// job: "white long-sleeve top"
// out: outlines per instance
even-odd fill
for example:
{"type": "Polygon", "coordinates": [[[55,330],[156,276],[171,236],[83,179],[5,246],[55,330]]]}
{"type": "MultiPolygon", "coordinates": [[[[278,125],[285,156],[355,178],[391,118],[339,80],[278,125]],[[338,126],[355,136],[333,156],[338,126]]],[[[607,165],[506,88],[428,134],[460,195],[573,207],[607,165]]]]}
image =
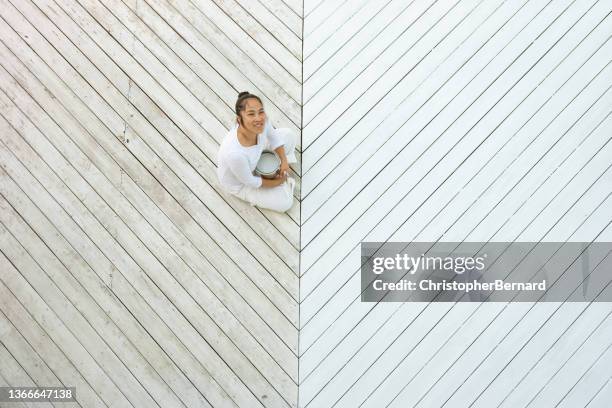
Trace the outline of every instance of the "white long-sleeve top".
{"type": "Polygon", "coordinates": [[[222,142],[220,148],[218,155],[218,165],[217,172],[219,180],[222,186],[230,192],[237,193],[245,186],[256,188],[262,187],[262,178],[253,174],[262,152],[264,148],[275,149],[283,144],[282,139],[276,134],[269,120],[266,120],[263,132],[257,135],[257,144],[249,147],[242,146],[239,141],[237,135],[238,124],[235,124],[228,132],[222,142]]]}

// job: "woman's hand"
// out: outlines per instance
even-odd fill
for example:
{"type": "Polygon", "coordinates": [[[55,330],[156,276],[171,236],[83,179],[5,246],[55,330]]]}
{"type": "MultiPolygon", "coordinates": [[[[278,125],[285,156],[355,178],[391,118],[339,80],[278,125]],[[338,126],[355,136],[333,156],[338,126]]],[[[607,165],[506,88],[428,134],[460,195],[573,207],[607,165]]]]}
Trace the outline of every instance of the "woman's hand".
{"type": "Polygon", "coordinates": [[[284,176],[279,170],[276,175],[274,179],[270,179],[262,178],[262,186],[265,187],[275,187],[280,185],[286,181],[287,177],[286,172],[284,176]]]}
{"type": "Polygon", "coordinates": [[[279,172],[280,172],[280,175],[284,175],[285,177],[289,175],[289,165],[288,163],[283,144],[275,149],[275,151],[278,155],[281,161],[279,172]]]}
{"type": "Polygon", "coordinates": [[[289,174],[289,165],[285,157],[285,160],[282,160],[280,166],[279,172],[281,176],[284,175],[285,177],[286,178],[289,174]]]}
{"type": "Polygon", "coordinates": [[[278,180],[278,184],[276,185],[279,185],[283,183],[287,180],[288,175],[288,171],[285,170],[284,172],[282,169],[282,164],[281,167],[276,175],[275,180],[278,180]]]}

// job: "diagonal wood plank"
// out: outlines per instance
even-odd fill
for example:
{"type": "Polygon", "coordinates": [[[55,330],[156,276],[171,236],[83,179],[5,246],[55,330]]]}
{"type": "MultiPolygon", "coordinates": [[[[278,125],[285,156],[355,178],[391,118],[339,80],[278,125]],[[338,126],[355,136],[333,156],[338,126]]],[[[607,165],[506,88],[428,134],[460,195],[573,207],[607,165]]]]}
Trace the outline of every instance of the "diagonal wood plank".
{"type": "MultiPolygon", "coordinates": [[[[598,305],[501,304],[361,303],[359,242],[413,241],[608,240],[611,216],[610,151],[610,4],[601,1],[577,2],[496,1],[380,2],[375,6],[334,12],[341,2],[305,1],[304,119],[300,289],[300,407],[409,406],[497,406],[505,396],[520,397],[512,387],[557,355],[569,360],[587,339],[609,320],[609,308],[598,305]],[[337,17],[338,25],[318,33],[317,24],[337,17]],[[562,347],[564,355],[550,352],[562,347]]],[[[548,393],[559,402],[568,392],[568,404],[584,405],[606,387],[605,380],[586,387],[586,381],[566,379],[557,398],[550,388],[536,389],[522,405],[540,406],[548,393]],[[537,402],[528,400],[539,390],[537,402]]],[[[595,346],[589,361],[593,373],[599,372],[598,355],[604,356],[609,342],[595,346]]]]}
{"type": "Polygon", "coordinates": [[[3,270],[2,279],[20,300],[22,309],[43,316],[43,330],[33,330],[14,316],[14,302],[1,304],[9,325],[17,328],[25,342],[3,342],[13,356],[14,379],[4,370],[1,378],[10,384],[26,375],[42,385],[57,383],[44,368],[48,365],[60,381],[78,385],[80,406],[297,406],[298,270],[301,172],[299,163],[291,167],[297,181],[296,204],[286,215],[257,209],[223,192],[216,175],[218,145],[235,119],[232,106],[239,91],[247,90],[260,95],[275,126],[286,127],[299,134],[301,127],[301,5],[293,1],[267,0],[257,4],[238,2],[239,14],[227,16],[227,2],[142,0],[22,1],[2,0],[0,16],[0,124],[3,136],[0,142],[3,270]],[[25,344],[40,344],[44,331],[50,333],[57,348],[63,355],[25,359],[25,344]]]}
{"type": "MultiPolygon", "coordinates": [[[[576,1],[426,0],[368,2],[361,0],[0,0],[0,348],[2,385],[78,385],[78,406],[344,407],[367,406],[606,406],[610,390],[610,306],[600,303],[565,303],[361,303],[359,244],[363,241],[559,241],[610,241],[612,218],[612,122],[611,5],[603,0],[576,1]],[[254,208],[223,191],[216,178],[217,154],[222,139],[234,121],[233,104],[239,91],[258,93],[274,125],[299,133],[298,162],[290,169],[297,182],[294,206],[285,214],[254,208]]],[[[607,274],[612,254],[602,252],[586,274],[601,296],[609,291],[607,274]]],[[[569,271],[579,268],[571,254],[558,249],[550,258],[569,271]]],[[[554,275],[568,285],[579,286],[579,273],[554,275]]]]}

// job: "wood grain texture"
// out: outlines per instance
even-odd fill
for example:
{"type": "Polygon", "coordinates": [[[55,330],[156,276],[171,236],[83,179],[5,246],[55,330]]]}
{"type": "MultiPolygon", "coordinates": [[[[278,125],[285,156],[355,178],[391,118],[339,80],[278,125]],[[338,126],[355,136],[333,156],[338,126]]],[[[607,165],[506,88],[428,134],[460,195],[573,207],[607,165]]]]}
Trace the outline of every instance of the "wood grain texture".
{"type": "MultiPolygon", "coordinates": [[[[297,407],[299,216],[299,187],[296,193],[296,204],[286,215],[259,210],[223,192],[216,176],[217,150],[222,139],[234,120],[233,107],[238,92],[245,90],[260,95],[274,124],[299,133],[301,128],[301,5],[276,0],[257,2],[134,0],[0,1],[0,129],[0,207],[2,307],[2,353],[12,356],[0,373],[4,382],[26,381],[40,385],[76,384],[80,406],[297,407]]],[[[293,165],[293,173],[300,185],[300,165],[293,165]]]]}
{"type": "MultiPolygon", "coordinates": [[[[360,242],[365,241],[612,241],[612,5],[606,0],[409,0],[185,0],[0,0],[0,385],[76,385],[79,407],[164,407],[608,407],[612,392],[612,306],[608,303],[361,303],[360,298],[360,242]],[[275,125],[299,134],[298,161],[290,170],[297,181],[294,206],[285,215],[255,208],[222,191],[216,176],[218,146],[234,120],[233,107],[238,91],[258,93],[275,125]]],[[[612,254],[601,252],[589,272],[590,283],[607,291],[612,254]]],[[[573,268],[572,257],[559,250],[552,259],[561,267],[573,268]]]]}
{"type": "MultiPolygon", "coordinates": [[[[360,241],[610,241],[612,213],[612,123],[611,8],[608,1],[589,1],[383,1],[360,6],[360,2],[305,1],[304,70],[304,105],[300,296],[300,407],[410,407],[581,406],[601,404],[602,393],[609,396],[609,374],[603,369],[611,341],[598,342],[603,332],[610,336],[610,304],[580,304],[360,303],[360,241]]],[[[591,271],[595,282],[608,266],[591,271]]]]}

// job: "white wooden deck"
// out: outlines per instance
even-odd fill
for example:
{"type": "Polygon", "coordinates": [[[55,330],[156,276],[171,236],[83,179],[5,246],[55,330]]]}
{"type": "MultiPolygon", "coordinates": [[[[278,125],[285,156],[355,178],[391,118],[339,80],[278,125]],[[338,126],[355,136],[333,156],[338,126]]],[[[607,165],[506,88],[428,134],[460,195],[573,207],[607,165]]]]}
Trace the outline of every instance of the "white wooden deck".
{"type": "Polygon", "coordinates": [[[612,304],[540,304],[360,303],[360,241],[584,241],[612,239],[612,189],[612,65],[612,4],[608,1],[519,1],[483,0],[346,1],[306,0],[304,8],[304,67],[302,193],[302,244],[300,276],[300,407],[579,407],[610,406],[612,382],[612,304]]]}
{"type": "Polygon", "coordinates": [[[612,241],[612,3],[607,0],[303,0],[0,0],[0,385],[77,386],[78,406],[85,407],[479,407],[609,407],[612,395],[612,305],[608,303],[434,303],[360,303],[359,244],[363,241],[612,241]],[[293,170],[299,186],[296,204],[286,215],[258,210],[220,191],[215,172],[218,144],[232,122],[235,97],[244,90],[260,95],[275,125],[301,133],[301,161],[293,170]]]}
{"type": "Polygon", "coordinates": [[[299,203],[287,214],[260,211],[220,191],[215,172],[218,144],[234,119],[233,108],[238,91],[248,90],[261,96],[276,126],[301,131],[301,66],[302,4],[294,1],[267,0],[257,4],[245,1],[85,0],[0,0],[0,252],[0,379],[7,385],[76,385],[80,407],[111,406],[162,407],[288,407],[297,405],[299,203]]]}

